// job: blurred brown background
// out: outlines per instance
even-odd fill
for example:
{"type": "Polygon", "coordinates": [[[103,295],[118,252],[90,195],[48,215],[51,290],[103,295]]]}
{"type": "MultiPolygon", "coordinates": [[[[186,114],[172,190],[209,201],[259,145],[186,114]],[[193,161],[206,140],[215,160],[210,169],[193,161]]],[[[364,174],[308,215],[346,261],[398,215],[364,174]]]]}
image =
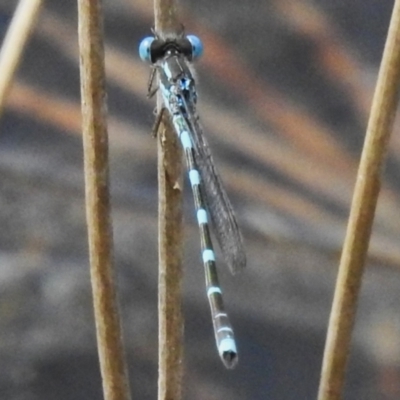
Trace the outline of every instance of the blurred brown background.
{"type": "MultiPolygon", "coordinates": [[[[241,362],[235,371],[226,371],[217,356],[206,297],[197,230],[189,189],[185,188],[185,363],[184,398],[192,400],[312,399],[316,397],[327,323],[355,177],[376,77],[394,1],[362,0],[335,2],[325,0],[211,1],[182,1],[182,20],[188,32],[201,36],[205,46],[204,58],[197,64],[200,115],[219,168],[238,215],[248,249],[248,270],[234,279],[220,262],[221,279],[238,342],[241,362]]],[[[85,217],[79,91],[76,1],[47,1],[29,42],[0,125],[0,398],[10,400],[81,400],[102,398],[92,312],[85,217]]],[[[156,142],[151,136],[154,103],[145,98],[149,68],[138,60],[137,48],[141,38],[149,34],[153,21],[152,1],[104,0],[115,256],[133,399],[155,399],[157,387],[157,203],[156,142]]],[[[400,273],[400,173],[400,128],[396,122],[387,160],[355,330],[344,399],[400,399],[400,273]]],[[[0,0],[0,33],[3,37],[17,0],[0,0]]]]}

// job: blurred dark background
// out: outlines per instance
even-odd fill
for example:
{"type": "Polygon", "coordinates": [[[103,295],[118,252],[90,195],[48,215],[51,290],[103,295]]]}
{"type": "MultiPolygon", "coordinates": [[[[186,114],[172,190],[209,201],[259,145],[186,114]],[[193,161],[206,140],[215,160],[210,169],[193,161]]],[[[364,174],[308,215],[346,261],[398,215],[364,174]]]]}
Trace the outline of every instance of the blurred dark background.
{"type": "MultiPolygon", "coordinates": [[[[221,278],[227,306],[236,331],[241,361],[236,371],[225,371],[217,355],[205,292],[197,228],[193,215],[191,193],[185,188],[185,359],[184,398],[192,400],[283,400],[316,398],[326,331],[341,248],[373,91],[394,1],[267,0],[263,1],[192,0],[181,3],[182,19],[187,31],[202,37],[206,52],[197,65],[200,116],[244,233],[249,259],[247,272],[233,278],[220,261],[221,278]]],[[[102,398],[92,309],[84,203],[76,1],[46,2],[29,42],[0,125],[0,398],[10,400],[81,400],[102,398]]],[[[104,0],[112,195],[116,263],[121,311],[133,399],[155,399],[157,390],[157,204],[156,142],[151,136],[154,102],[145,99],[149,68],[138,60],[137,48],[141,38],[149,34],[153,21],[152,1],[104,0]]],[[[388,156],[356,323],[344,398],[350,400],[392,400],[400,398],[400,273],[400,180],[400,128],[396,121],[388,156]]],[[[0,0],[0,35],[4,35],[17,0],[0,0]]]]}

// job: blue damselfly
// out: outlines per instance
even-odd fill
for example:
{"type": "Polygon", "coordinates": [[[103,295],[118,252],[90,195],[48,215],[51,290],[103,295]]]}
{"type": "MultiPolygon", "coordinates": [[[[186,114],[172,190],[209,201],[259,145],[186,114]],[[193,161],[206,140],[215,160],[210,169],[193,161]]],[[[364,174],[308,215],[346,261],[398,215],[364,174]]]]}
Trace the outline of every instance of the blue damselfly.
{"type": "Polygon", "coordinates": [[[200,233],[202,256],[205,270],[207,294],[210,306],[216,342],[221,359],[227,368],[233,368],[237,363],[238,359],[234,334],[227,314],[224,305],[216,267],[215,258],[209,227],[208,216],[210,216],[214,230],[225,260],[233,274],[245,268],[246,258],[241,234],[232,207],[213,162],[209,147],[203,134],[196,111],[197,94],[193,75],[189,67],[190,62],[200,57],[203,49],[200,39],[192,35],[180,35],[174,38],[162,39],[157,36],[147,37],[140,44],[139,53],[142,60],[151,63],[154,69],[150,79],[149,90],[149,97],[156,93],[152,88],[154,72],[158,72],[158,88],[161,93],[163,101],[163,107],[158,117],[159,122],[164,111],[168,112],[173,126],[183,147],[190,181],[192,189],[200,233]]]}

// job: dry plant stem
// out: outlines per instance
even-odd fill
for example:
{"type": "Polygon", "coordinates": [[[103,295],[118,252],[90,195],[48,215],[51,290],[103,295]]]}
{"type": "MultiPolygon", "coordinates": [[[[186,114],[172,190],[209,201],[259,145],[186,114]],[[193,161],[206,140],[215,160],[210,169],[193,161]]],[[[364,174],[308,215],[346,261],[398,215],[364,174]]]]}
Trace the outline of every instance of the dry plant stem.
{"type": "Polygon", "coordinates": [[[159,131],[159,139],[158,152],[159,156],[158,169],[159,191],[159,298],[159,361],[158,400],[181,400],[182,365],[183,349],[183,321],[181,305],[182,265],[182,250],[181,246],[182,240],[182,181],[181,177],[182,171],[181,154],[175,133],[168,129],[168,125],[162,125],[159,131]]]}
{"type": "Polygon", "coordinates": [[[396,0],[394,7],[373,101],[369,122],[355,187],[349,220],[340,265],[326,342],[318,400],[338,400],[342,398],[343,385],[358,297],[379,191],[383,161],[385,156],[398,102],[397,98],[400,76],[400,0],[396,0]]]}
{"type": "MultiPolygon", "coordinates": [[[[158,400],[180,400],[182,395],[183,320],[181,305],[182,259],[182,158],[180,144],[165,112],[158,134],[158,171],[159,193],[159,345],[159,361],[158,400]]],[[[181,25],[177,21],[176,0],[155,0],[154,4],[155,12],[155,30],[162,37],[178,31],[181,25]]],[[[158,96],[158,111],[163,103],[158,96]]]]}
{"type": "Polygon", "coordinates": [[[12,84],[13,79],[21,58],[26,43],[30,35],[41,5],[42,5],[42,0],[20,0],[17,7],[3,43],[0,53],[0,116],[1,116],[6,100],[8,94],[12,84]]]}
{"type": "Polygon", "coordinates": [[[84,156],[85,172],[86,206],[91,269],[91,277],[93,296],[97,338],[104,395],[104,400],[126,400],[130,399],[128,382],[124,355],[114,279],[112,245],[112,231],[110,215],[107,124],[106,119],[105,86],[104,59],[101,1],[97,0],[78,0],[81,85],[84,156]]]}
{"type": "Polygon", "coordinates": [[[177,0],[154,0],[155,20],[155,29],[158,34],[163,38],[170,34],[175,35],[182,32],[182,26],[178,18],[178,4],[177,0]]]}

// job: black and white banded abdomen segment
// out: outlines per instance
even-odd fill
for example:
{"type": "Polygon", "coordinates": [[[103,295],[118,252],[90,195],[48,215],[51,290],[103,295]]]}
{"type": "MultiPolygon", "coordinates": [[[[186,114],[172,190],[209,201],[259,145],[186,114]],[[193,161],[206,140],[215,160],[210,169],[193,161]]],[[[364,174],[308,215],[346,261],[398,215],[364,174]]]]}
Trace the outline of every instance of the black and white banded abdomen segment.
{"type": "Polygon", "coordinates": [[[202,257],[205,270],[207,295],[209,301],[211,312],[216,342],[219,354],[226,367],[233,368],[236,364],[238,359],[233,330],[224,307],[222,292],[219,283],[215,260],[215,254],[212,243],[209,226],[208,213],[202,190],[201,181],[201,177],[196,165],[193,146],[189,133],[186,129],[181,129],[184,126],[181,115],[173,116],[173,123],[175,127],[179,133],[179,137],[184,150],[190,182],[192,189],[199,229],[201,242],[202,257]]]}

